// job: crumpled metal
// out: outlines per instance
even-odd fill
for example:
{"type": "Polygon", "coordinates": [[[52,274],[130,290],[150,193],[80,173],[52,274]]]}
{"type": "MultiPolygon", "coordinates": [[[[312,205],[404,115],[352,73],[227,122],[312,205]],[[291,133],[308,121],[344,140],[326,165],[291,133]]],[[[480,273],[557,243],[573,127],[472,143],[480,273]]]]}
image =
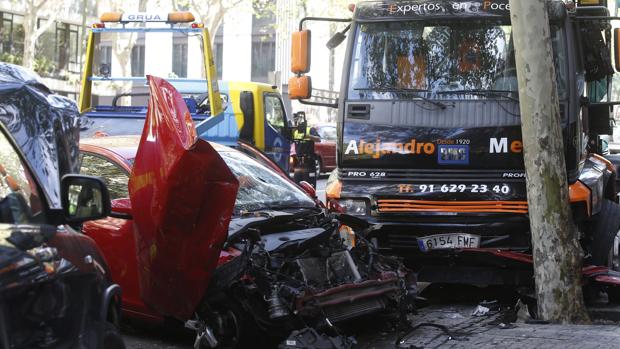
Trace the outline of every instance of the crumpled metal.
{"type": "Polygon", "coordinates": [[[78,173],[79,139],[79,115],[76,103],[65,97],[54,94],[44,85],[40,82],[37,76],[21,67],[5,63],[0,63],[0,124],[14,139],[30,166],[49,204],[51,209],[61,209],[60,186],[60,180],[65,173],[78,173]]]}

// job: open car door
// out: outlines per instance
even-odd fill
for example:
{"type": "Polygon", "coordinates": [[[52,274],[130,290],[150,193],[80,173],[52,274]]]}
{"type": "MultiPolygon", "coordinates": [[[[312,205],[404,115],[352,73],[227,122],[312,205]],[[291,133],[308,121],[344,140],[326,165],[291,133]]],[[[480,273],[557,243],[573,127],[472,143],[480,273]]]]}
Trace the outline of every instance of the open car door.
{"type": "Polygon", "coordinates": [[[238,187],[238,182],[226,164],[208,142],[198,138],[190,114],[182,97],[171,84],[160,78],[148,76],[150,96],[145,124],[129,183],[129,189],[133,212],[141,294],[145,303],[164,314],[181,319],[189,319],[204,295],[216,265],[220,251],[227,237],[228,225],[232,214],[238,187]]]}

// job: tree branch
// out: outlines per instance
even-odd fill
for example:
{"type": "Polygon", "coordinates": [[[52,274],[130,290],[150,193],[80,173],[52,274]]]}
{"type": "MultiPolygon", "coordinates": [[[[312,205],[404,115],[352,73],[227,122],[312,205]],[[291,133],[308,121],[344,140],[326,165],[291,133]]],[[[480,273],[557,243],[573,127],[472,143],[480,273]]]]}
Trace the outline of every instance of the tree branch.
{"type": "Polygon", "coordinates": [[[37,28],[33,33],[33,40],[37,40],[40,36],[52,27],[60,16],[62,12],[60,11],[52,11],[52,13],[46,20],[45,24],[37,28]]]}

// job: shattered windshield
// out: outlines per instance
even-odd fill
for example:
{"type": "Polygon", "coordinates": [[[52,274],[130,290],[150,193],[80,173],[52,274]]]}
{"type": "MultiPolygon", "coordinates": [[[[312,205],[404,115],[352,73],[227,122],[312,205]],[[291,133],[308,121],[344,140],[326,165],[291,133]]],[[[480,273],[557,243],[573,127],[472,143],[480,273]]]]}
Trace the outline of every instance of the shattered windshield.
{"type": "Polygon", "coordinates": [[[239,181],[239,188],[236,200],[235,209],[235,213],[238,214],[244,211],[254,211],[266,209],[309,208],[314,207],[315,203],[303,192],[298,188],[283,178],[272,170],[262,165],[243,154],[235,151],[236,152],[219,152],[220,155],[239,181]]]}
{"type": "MultiPolygon", "coordinates": [[[[359,25],[352,59],[348,93],[350,99],[402,99],[408,95],[414,98],[428,97],[446,99],[462,98],[461,92],[469,98],[494,97],[494,94],[479,94],[484,91],[514,93],[515,98],[518,91],[513,39],[511,26],[494,21],[424,22],[420,21],[398,22],[364,23],[359,25]]],[[[562,31],[557,27],[551,26],[555,62],[558,85],[558,93],[561,99],[566,94],[566,61],[562,31]]]]}

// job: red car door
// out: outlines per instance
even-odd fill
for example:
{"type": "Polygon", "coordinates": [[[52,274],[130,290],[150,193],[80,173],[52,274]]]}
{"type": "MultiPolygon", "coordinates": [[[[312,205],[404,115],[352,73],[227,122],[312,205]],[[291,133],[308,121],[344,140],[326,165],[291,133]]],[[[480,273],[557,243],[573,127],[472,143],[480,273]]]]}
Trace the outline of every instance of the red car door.
{"type": "MultiPolygon", "coordinates": [[[[113,281],[122,286],[122,310],[125,316],[136,317],[149,321],[159,321],[158,315],[148,308],[141,299],[139,290],[135,243],[132,220],[110,217],[104,219],[83,223],[82,232],[92,238],[103,253],[110,268],[113,281]]],[[[130,166],[121,156],[107,149],[82,143],[81,148],[81,165],[80,172],[84,174],[102,177],[106,181],[112,201],[113,212],[118,205],[131,206],[127,187],[129,179],[130,166]]]]}
{"type": "Polygon", "coordinates": [[[206,290],[226,238],[238,188],[238,182],[218,153],[205,141],[198,138],[189,112],[181,95],[166,80],[149,76],[150,99],[145,124],[129,182],[129,190],[135,227],[135,237],[141,295],[144,302],[163,314],[182,319],[190,319],[206,290]]]}

